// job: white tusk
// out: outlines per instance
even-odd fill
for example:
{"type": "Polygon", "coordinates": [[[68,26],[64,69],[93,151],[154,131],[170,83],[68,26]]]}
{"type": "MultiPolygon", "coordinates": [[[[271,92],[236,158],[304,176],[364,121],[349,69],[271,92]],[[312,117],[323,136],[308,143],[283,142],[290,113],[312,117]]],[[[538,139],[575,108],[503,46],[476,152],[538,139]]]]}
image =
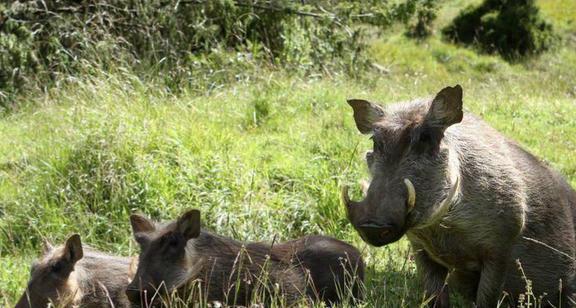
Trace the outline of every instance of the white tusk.
{"type": "Polygon", "coordinates": [[[456,195],[459,189],[459,177],[456,177],[456,178],[453,185],[452,186],[446,199],[444,199],[439,208],[439,209],[443,209],[444,213],[447,213],[450,208],[450,206],[454,203],[456,195]]]}
{"type": "Polygon", "coordinates": [[[417,226],[416,229],[421,229],[440,223],[448,213],[452,206],[456,201],[458,193],[460,189],[459,181],[459,177],[456,177],[455,181],[450,190],[447,197],[438,205],[431,216],[422,224],[417,226]]]}
{"type": "Polygon", "coordinates": [[[361,188],[363,195],[364,199],[367,195],[370,184],[370,182],[366,180],[361,180],[360,182],[361,188]]]}
{"type": "Polygon", "coordinates": [[[406,186],[408,192],[407,209],[407,213],[409,213],[414,209],[416,200],[416,194],[414,186],[410,180],[406,178],[405,180],[404,178],[404,183],[406,186]]]}

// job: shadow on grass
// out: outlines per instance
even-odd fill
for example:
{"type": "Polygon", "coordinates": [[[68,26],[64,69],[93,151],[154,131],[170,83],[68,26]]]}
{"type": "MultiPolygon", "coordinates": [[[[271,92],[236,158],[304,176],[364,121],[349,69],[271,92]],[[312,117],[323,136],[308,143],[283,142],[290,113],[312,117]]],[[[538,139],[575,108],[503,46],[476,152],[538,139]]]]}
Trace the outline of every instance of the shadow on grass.
{"type": "MultiPolygon", "coordinates": [[[[430,300],[425,297],[423,289],[418,279],[416,269],[412,261],[407,261],[405,265],[399,269],[392,268],[385,270],[375,269],[374,266],[367,268],[365,283],[366,300],[364,303],[366,307],[426,307],[426,303],[430,300]]],[[[452,307],[470,307],[470,304],[453,291],[450,295],[450,302],[452,307]]]]}

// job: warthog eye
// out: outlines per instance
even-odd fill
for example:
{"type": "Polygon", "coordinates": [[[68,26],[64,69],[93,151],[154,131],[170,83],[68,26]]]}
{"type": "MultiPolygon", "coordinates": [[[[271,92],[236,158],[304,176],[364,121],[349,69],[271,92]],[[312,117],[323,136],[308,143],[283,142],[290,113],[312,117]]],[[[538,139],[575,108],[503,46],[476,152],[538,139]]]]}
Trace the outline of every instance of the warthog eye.
{"type": "Polygon", "coordinates": [[[175,238],[171,238],[168,243],[169,246],[174,247],[178,246],[178,240],[175,238]]]}
{"type": "Polygon", "coordinates": [[[52,265],[50,269],[52,270],[50,271],[54,273],[58,273],[63,269],[63,265],[62,262],[57,262],[53,264],[52,265]]]}
{"type": "Polygon", "coordinates": [[[378,153],[383,153],[384,151],[384,145],[381,141],[377,140],[377,138],[373,136],[369,138],[373,141],[373,152],[378,153]]]}
{"type": "Polygon", "coordinates": [[[165,242],[168,248],[169,247],[170,249],[174,249],[180,246],[180,241],[179,237],[175,234],[170,234],[165,238],[165,242]]]}
{"type": "Polygon", "coordinates": [[[419,137],[419,142],[428,143],[431,141],[432,137],[429,132],[422,132],[419,137]]]}

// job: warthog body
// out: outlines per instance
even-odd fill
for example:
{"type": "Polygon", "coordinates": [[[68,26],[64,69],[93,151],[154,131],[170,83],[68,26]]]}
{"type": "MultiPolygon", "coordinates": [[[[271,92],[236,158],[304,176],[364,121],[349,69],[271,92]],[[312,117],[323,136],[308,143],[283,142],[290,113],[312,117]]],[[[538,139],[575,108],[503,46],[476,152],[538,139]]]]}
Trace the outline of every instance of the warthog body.
{"type": "Polygon", "coordinates": [[[462,111],[462,88],[458,86],[442,89],[433,100],[423,100],[393,105],[383,108],[363,100],[349,100],[358,129],[363,133],[372,135],[374,149],[366,157],[373,179],[367,189],[365,199],[359,202],[350,201],[345,190],[343,196],[347,207],[349,219],[365,241],[378,247],[399,240],[405,233],[415,250],[418,271],[429,295],[435,296],[434,304],[439,307],[449,306],[445,282],[448,277],[448,287],[455,289],[480,307],[495,307],[504,290],[509,294],[508,300],[512,303],[527,289],[526,279],[531,280],[533,294],[540,296],[546,293],[543,304],[558,304],[559,299],[567,306],[567,296],[572,294],[575,281],[575,237],[576,193],[562,177],[538,159],[476,117],[462,111]]]}
{"type": "Polygon", "coordinates": [[[73,235],[67,241],[65,245],[56,248],[46,247],[43,257],[32,264],[31,275],[27,288],[15,308],[40,308],[47,307],[50,303],[58,307],[130,307],[129,302],[125,294],[125,289],[131,279],[130,274],[130,258],[111,256],[83,246],[78,235],[73,235]]]}
{"type": "Polygon", "coordinates": [[[248,305],[255,301],[270,301],[270,297],[281,298],[289,305],[306,298],[313,300],[320,299],[330,302],[338,302],[341,295],[345,297],[357,297],[359,293],[359,284],[363,279],[364,264],[358,250],[342,241],[323,236],[310,236],[282,243],[244,243],[217,235],[200,229],[200,215],[198,210],[191,210],[175,221],[156,226],[153,222],[139,215],[132,215],[131,222],[136,240],[142,247],[138,268],[134,280],[128,288],[127,294],[132,302],[144,305],[163,295],[176,293],[179,297],[189,301],[216,301],[233,305],[248,305]],[[200,298],[188,295],[196,288],[203,291],[200,298]]]}

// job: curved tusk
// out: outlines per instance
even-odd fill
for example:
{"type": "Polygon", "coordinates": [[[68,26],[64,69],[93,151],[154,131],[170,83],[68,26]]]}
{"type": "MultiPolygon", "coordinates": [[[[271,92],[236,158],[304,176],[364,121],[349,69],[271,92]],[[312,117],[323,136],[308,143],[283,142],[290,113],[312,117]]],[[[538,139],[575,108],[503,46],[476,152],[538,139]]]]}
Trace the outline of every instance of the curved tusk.
{"type": "Polygon", "coordinates": [[[406,178],[405,180],[404,178],[404,183],[406,186],[408,194],[407,207],[407,213],[409,213],[414,209],[416,200],[416,194],[414,186],[410,180],[406,178]]]}
{"type": "Polygon", "coordinates": [[[457,192],[459,191],[459,178],[458,176],[449,191],[447,196],[438,206],[434,214],[430,217],[430,221],[435,222],[439,221],[447,214],[450,209],[452,205],[456,200],[457,196],[457,192]]]}
{"type": "Polygon", "coordinates": [[[460,185],[459,180],[461,179],[457,176],[446,198],[439,207],[446,213],[449,210],[451,205],[455,202],[455,200],[457,197],[457,192],[459,191],[460,185]]]}
{"type": "Polygon", "coordinates": [[[341,198],[344,204],[347,208],[350,206],[350,200],[348,192],[348,187],[347,185],[343,185],[341,189],[341,198]]]}
{"type": "Polygon", "coordinates": [[[453,204],[457,201],[460,188],[460,178],[456,176],[456,178],[448,193],[447,197],[437,206],[432,214],[428,217],[426,221],[417,227],[417,229],[422,229],[439,223],[443,220],[450,210],[453,204]]]}
{"type": "Polygon", "coordinates": [[[360,203],[355,201],[350,200],[350,198],[348,192],[348,188],[350,188],[346,185],[343,185],[341,191],[341,197],[344,204],[346,206],[347,214],[350,215],[351,213],[350,211],[360,203]]]}

